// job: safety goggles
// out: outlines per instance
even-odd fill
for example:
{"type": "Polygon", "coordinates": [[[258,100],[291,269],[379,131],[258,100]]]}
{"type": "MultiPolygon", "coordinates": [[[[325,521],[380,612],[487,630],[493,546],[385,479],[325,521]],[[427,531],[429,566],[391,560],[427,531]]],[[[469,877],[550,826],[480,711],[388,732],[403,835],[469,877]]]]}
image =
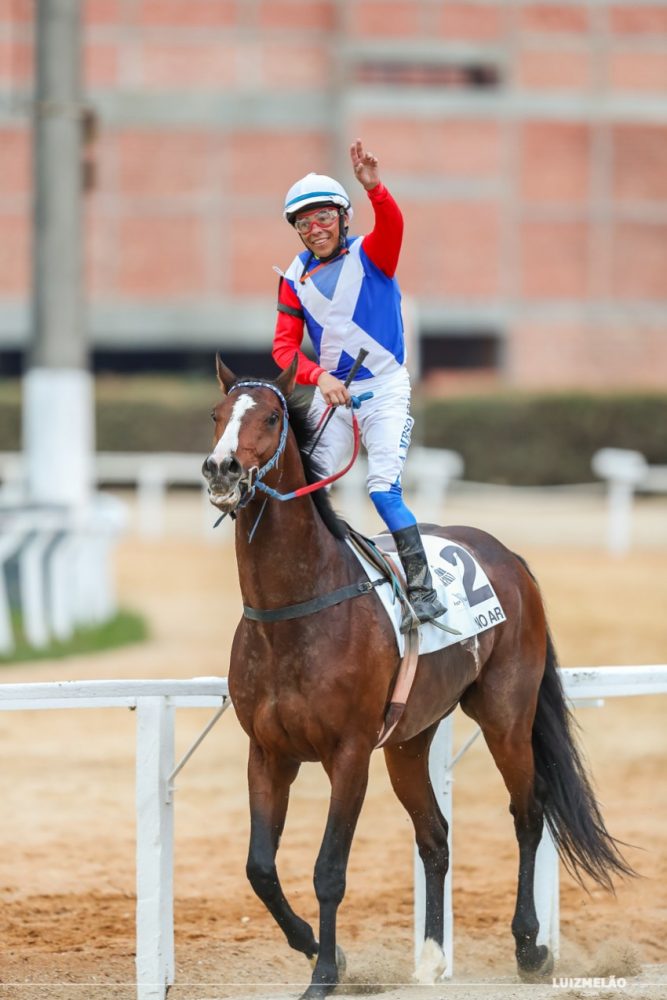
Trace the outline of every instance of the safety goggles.
{"type": "Polygon", "coordinates": [[[335,223],[338,217],[338,210],[334,208],[321,208],[307,215],[299,217],[295,220],[294,224],[295,228],[300,235],[305,235],[309,233],[314,225],[327,229],[331,228],[335,223]]]}

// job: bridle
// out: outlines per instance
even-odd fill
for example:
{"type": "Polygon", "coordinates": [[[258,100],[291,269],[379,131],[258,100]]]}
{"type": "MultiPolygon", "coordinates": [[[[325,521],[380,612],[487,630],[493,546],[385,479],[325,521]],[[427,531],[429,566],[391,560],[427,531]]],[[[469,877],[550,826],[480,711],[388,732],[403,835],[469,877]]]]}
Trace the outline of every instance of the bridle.
{"type": "MultiPolygon", "coordinates": [[[[281,493],[264,483],[263,479],[277,465],[285,450],[289,425],[289,416],[286,398],[278,387],[272,382],[260,380],[243,380],[233,384],[228,391],[229,394],[241,388],[268,388],[278,397],[283,413],[283,423],[277,447],[270,459],[260,468],[254,466],[247,470],[244,476],[239,479],[239,484],[245,487],[245,491],[234,511],[229,514],[234,518],[237,510],[245,508],[254,498],[258,489],[267,496],[250,535],[251,540],[269,497],[281,501],[285,501],[304,496],[329,485],[347,473],[358,457],[360,436],[357,418],[353,408],[352,415],[354,442],[352,458],[342,470],[314,483],[303,486],[289,493],[281,493]]],[[[224,518],[227,513],[223,513],[214,524],[215,528],[224,518]]]]}
{"type": "Polygon", "coordinates": [[[276,450],[269,460],[260,468],[254,466],[247,470],[244,476],[239,480],[239,484],[245,486],[246,490],[239,502],[237,509],[245,507],[254,497],[257,489],[268,491],[268,487],[262,482],[263,478],[277,465],[285,449],[289,425],[287,402],[282,392],[275,384],[261,380],[243,380],[236,383],[228,390],[229,394],[241,388],[267,388],[274,392],[280,402],[283,414],[283,422],[280,437],[276,450]]]}

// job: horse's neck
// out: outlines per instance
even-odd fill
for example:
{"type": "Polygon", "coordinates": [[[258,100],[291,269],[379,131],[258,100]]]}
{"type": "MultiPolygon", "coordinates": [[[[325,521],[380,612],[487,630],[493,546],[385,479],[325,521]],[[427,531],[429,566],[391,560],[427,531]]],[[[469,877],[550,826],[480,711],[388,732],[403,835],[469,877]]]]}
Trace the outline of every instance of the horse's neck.
{"type": "MultiPolygon", "coordinates": [[[[341,542],[333,536],[323,522],[310,496],[284,501],[269,498],[264,507],[265,496],[259,492],[248,507],[239,513],[236,524],[236,550],[242,596],[245,603],[259,608],[298,603],[340,585],[340,581],[346,578],[346,560],[341,542]]],[[[296,445],[288,452],[280,481],[275,487],[285,494],[306,483],[296,445]]]]}

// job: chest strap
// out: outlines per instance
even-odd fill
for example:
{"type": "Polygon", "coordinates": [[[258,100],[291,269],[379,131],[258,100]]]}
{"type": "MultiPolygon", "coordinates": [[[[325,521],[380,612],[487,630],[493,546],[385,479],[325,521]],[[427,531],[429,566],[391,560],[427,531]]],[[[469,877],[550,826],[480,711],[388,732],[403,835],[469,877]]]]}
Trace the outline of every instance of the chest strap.
{"type": "Polygon", "coordinates": [[[365,579],[308,601],[275,609],[259,609],[244,605],[243,612],[246,618],[253,621],[266,622],[273,622],[291,620],[310,615],[324,609],[370,592],[376,587],[386,583],[385,579],[381,578],[373,581],[365,579]]]}

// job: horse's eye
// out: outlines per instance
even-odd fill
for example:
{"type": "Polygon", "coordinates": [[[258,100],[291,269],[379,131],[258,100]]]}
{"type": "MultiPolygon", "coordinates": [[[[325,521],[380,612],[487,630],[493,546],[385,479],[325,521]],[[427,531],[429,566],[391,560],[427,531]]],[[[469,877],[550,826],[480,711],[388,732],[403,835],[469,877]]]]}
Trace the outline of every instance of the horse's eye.
{"type": "Polygon", "coordinates": [[[210,415],[211,419],[215,422],[216,420],[216,413],[215,409],[211,411],[210,415]]]}
{"type": "Polygon", "coordinates": [[[275,426],[279,419],[279,414],[274,412],[267,418],[267,422],[269,426],[275,426]]]}

